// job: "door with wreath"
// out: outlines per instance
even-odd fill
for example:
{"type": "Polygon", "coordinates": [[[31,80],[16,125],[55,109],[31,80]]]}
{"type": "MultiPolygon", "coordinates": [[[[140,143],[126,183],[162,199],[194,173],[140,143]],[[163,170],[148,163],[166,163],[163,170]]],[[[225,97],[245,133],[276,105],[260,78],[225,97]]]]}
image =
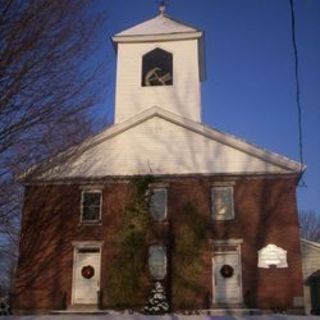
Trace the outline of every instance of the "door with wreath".
{"type": "Polygon", "coordinates": [[[73,304],[85,304],[96,305],[98,301],[98,294],[100,283],[100,252],[99,248],[89,249],[78,249],[75,255],[74,267],[73,286],[73,304]]]}
{"type": "Polygon", "coordinates": [[[242,303],[242,294],[241,275],[240,260],[239,253],[235,251],[236,252],[228,252],[216,253],[213,258],[213,300],[213,305],[233,305],[242,303]]]}

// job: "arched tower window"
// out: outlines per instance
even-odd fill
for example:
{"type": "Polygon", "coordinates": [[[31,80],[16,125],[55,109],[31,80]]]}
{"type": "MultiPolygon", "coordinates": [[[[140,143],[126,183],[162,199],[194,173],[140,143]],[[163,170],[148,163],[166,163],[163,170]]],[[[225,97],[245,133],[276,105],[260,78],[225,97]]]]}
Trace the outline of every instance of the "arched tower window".
{"type": "Polygon", "coordinates": [[[145,54],[142,58],[142,86],[159,86],[164,85],[168,86],[173,84],[173,55],[167,51],[157,48],[145,54]]]}

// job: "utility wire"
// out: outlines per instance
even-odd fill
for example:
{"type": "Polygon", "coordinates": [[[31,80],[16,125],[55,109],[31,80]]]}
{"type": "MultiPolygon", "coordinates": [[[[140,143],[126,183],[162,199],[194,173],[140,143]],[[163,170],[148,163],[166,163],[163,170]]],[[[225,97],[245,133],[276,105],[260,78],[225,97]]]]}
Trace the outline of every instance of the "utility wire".
{"type": "MultiPolygon", "coordinates": [[[[298,137],[299,153],[299,157],[301,165],[300,170],[300,178],[303,173],[304,164],[303,141],[303,136],[302,115],[302,111],[300,93],[299,67],[299,60],[297,47],[296,36],[296,28],[295,15],[294,0],[290,0],[291,18],[291,27],[292,43],[294,55],[294,67],[295,83],[296,87],[295,94],[296,103],[298,114],[298,137]]],[[[301,186],[307,187],[305,183],[301,178],[301,186]]]]}

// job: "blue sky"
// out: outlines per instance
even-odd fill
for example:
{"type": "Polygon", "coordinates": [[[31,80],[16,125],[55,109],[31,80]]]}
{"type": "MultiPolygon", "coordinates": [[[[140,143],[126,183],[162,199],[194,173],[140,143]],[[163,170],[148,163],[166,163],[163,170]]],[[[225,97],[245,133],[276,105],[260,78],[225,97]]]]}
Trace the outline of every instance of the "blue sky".
{"type": "MultiPolygon", "coordinates": [[[[202,85],[202,121],[206,124],[238,136],[270,150],[299,161],[297,108],[295,99],[294,64],[291,37],[290,11],[289,0],[171,0],[166,12],[174,18],[197,27],[205,32],[207,79],[202,85]]],[[[313,209],[320,214],[320,61],[320,0],[295,0],[298,51],[300,63],[301,100],[303,117],[303,144],[305,163],[308,167],[303,179],[308,187],[298,187],[298,208],[305,210],[313,209]]],[[[159,1],[153,0],[119,0],[105,1],[101,4],[107,12],[107,20],[101,32],[99,59],[108,59],[106,79],[107,85],[103,94],[104,102],[96,112],[105,119],[113,121],[115,69],[115,54],[108,38],[112,35],[156,15],[159,1]]]]}

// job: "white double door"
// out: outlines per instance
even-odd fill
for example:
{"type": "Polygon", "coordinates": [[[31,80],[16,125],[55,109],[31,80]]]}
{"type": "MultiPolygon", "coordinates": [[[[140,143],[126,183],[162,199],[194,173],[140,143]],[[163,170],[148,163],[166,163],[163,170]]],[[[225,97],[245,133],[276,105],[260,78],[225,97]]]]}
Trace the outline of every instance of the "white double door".
{"type": "Polygon", "coordinates": [[[215,253],[212,261],[213,271],[213,305],[227,305],[238,304],[242,303],[242,293],[241,272],[240,259],[239,252],[235,251],[233,252],[229,252],[215,253]],[[228,274],[225,274],[223,271],[227,269],[228,274]]]}
{"type": "Polygon", "coordinates": [[[98,249],[96,250],[77,250],[75,254],[74,268],[73,283],[73,304],[97,304],[98,300],[98,293],[100,286],[100,250],[98,249]]]}

